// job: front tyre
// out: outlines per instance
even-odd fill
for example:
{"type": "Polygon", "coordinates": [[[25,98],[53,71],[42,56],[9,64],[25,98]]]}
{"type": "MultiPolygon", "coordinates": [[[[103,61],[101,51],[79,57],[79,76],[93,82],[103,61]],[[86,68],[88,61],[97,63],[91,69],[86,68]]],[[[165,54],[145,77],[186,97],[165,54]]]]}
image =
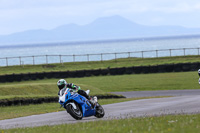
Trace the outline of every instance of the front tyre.
{"type": "Polygon", "coordinates": [[[105,112],[102,106],[98,103],[97,104],[95,117],[100,118],[102,118],[105,114],[105,112]]]}
{"type": "Polygon", "coordinates": [[[66,107],[67,112],[75,119],[77,120],[81,120],[83,116],[83,115],[78,105],[76,103],[75,106],[76,104],[76,109],[70,104],[69,103],[66,107]]]}

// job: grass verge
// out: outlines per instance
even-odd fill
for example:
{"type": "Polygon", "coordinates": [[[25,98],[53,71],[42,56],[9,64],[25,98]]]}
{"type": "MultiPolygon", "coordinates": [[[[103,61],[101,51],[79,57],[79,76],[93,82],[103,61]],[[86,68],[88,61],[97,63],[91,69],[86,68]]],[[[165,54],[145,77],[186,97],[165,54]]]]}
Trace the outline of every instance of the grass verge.
{"type": "Polygon", "coordinates": [[[97,121],[81,123],[71,124],[67,124],[52,126],[46,126],[30,128],[11,129],[9,130],[2,130],[2,132],[16,132],[14,133],[20,132],[20,133],[24,132],[39,133],[37,132],[47,133],[51,132],[52,133],[65,132],[80,133],[80,131],[83,133],[97,132],[102,133],[100,132],[107,133],[112,133],[110,132],[119,133],[166,133],[170,132],[175,133],[195,133],[199,132],[200,128],[200,114],[195,114],[191,115],[170,115],[155,117],[147,117],[133,118],[125,119],[101,121],[97,121]]]}
{"type": "MultiPolygon", "coordinates": [[[[106,94],[111,92],[128,91],[134,91],[157,90],[166,90],[189,89],[197,89],[199,88],[197,72],[174,72],[172,73],[163,73],[151,74],[129,75],[106,76],[91,77],[77,78],[72,78],[66,79],[69,83],[73,83],[78,85],[82,87],[81,88],[85,90],[90,89],[91,91],[91,95],[102,94],[106,94]]],[[[57,96],[58,89],[56,84],[58,80],[59,79],[43,79],[45,80],[28,81],[8,83],[1,83],[0,86],[0,99],[10,98],[15,97],[38,97],[57,96]]]]}

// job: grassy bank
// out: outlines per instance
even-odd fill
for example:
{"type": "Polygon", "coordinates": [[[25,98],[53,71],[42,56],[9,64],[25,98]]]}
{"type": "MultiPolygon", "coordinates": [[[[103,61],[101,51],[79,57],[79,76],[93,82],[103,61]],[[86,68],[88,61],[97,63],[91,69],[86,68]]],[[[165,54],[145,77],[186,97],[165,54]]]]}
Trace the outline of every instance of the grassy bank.
{"type": "Polygon", "coordinates": [[[22,67],[23,66],[16,66],[0,67],[0,75],[10,74],[15,73],[20,73],[39,72],[60,71],[75,70],[81,70],[86,69],[84,70],[93,69],[106,68],[111,67],[109,68],[120,67],[139,66],[155,65],[177,63],[197,62],[200,62],[199,60],[199,56],[179,56],[177,57],[170,57],[150,58],[129,58],[113,60],[105,61],[81,62],[68,63],[60,64],[40,65],[26,65],[22,67]]]}
{"type": "Polygon", "coordinates": [[[200,114],[196,114],[198,115],[171,115],[155,117],[149,117],[133,118],[117,120],[97,121],[83,123],[69,124],[60,125],[54,126],[46,126],[31,128],[12,129],[10,130],[3,130],[1,131],[8,132],[26,132],[39,133],[37,132],[47,133],[52,132],[50,133],[66,132],[66,131],[70,133],[79,133],[80,131],[83,133],[94,132],[96,132],[103,133],[101,132],[108,133],[112,132],[119,133],[166,133],[170,132],[177,133],[195,133],[199,132],[200,128],[200,114]]]}
{"type": "MultiPolygon", "coordinates": [[[[188,89],[198,89],[199,87],[198,80],[198,76],[197,72],[183,72],[177,73],[179,72],[175,72],[171,73],[165,73],[151,74],[129,75],[107,76],[90,77],[78,78],[72,78],[66,79],[69,83],[73,83],[78,85],[82,87],[81,88],[85,90],[90,89],[91,91],[91,95],[100,94],[105,94],[110,92],[125,91],[134,91],[157,90],[165,90],[188,89]]],[[[1,83],[0,86],[0,99],[16,97],[32,97],[53,96],[57,96],[58,89],[56,84],[58,80],[59,79],[43,79],[45,80],[28,81],[8,83],[1,83]]]]}

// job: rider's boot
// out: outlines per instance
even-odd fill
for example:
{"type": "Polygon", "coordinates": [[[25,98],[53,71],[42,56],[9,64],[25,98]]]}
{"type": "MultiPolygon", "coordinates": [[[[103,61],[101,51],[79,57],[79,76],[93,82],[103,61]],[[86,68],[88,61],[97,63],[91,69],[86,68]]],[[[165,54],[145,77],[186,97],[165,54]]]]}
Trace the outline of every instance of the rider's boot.
{"type": "Polygon", "coordinates": [[[96,108],[100,107],[99,106],[99,104],[96,96],[93,97],[93,98],[95,102],[96,108]]]}
{"type": "Polygon", "coordinates": [[[93,99],[96,104],[97,102],[97,97],[95,96],[94,95],[93,99]]]}
{"type": "Polygon", "coordinates": [[[95,95],[94,97],[90,97],[90,100],[89,100],[92,105],[93,109],[94,107],[97,103],[97,97],[95,95]]]}

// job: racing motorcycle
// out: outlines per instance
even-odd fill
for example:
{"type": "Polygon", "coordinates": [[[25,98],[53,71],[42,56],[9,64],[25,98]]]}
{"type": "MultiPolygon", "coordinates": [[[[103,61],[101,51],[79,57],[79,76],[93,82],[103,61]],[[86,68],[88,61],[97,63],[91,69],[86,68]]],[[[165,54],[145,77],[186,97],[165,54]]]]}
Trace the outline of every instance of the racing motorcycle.
{"type": "MultiPolygon", "coordinates": [[[[61,96],[59,96],[59,102],[61,105],[61,107],[65,108],[68,113],[75,119],[77,120],[81,120],[84,117],[94,116],[98,118],[102,118],[103,117],[105,113],[103,108],[98,102],[93,105],[90,103],[88,99],[81,95],[80,95],[72,90],[68,88],[67,87],[65,91],[64,89],[61,93],[60,92],[61,96]]],[[[86,93],[89,94],[90,90],[87,90],[86,93]]]]}

